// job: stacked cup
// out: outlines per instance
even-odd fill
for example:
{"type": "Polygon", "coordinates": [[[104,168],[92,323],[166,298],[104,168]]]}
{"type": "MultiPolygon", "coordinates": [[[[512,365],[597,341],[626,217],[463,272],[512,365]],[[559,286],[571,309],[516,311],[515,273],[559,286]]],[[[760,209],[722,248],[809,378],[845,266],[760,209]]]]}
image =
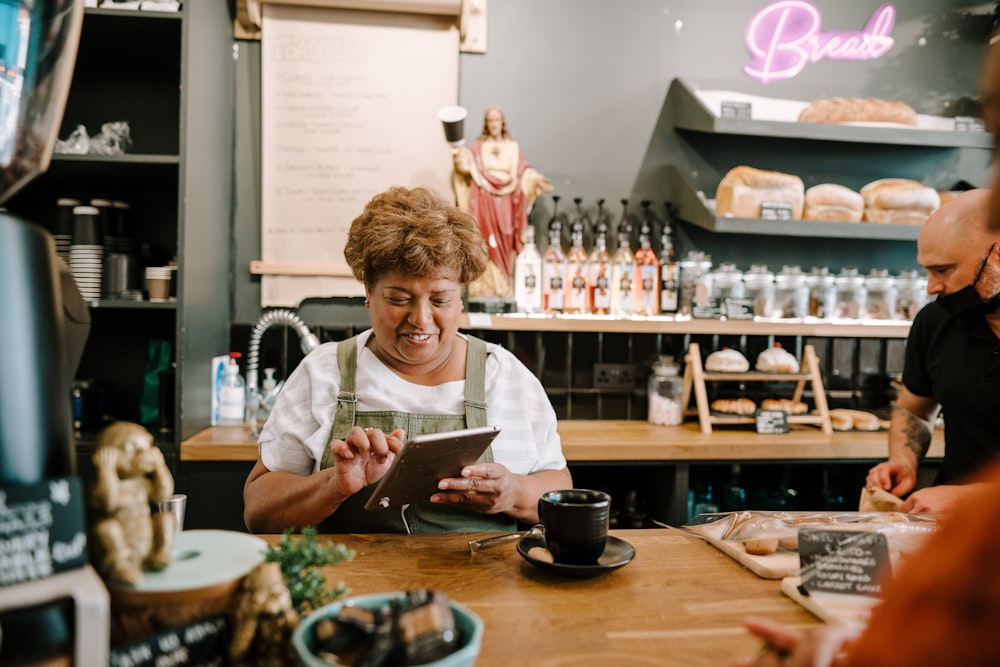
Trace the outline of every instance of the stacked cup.
{"type": "Polygon", "coordinates": [[[170,296],[170,289],[173,272],[173,267],[161,266],[159,267],[147,267],[145,270],[146,288],[149,295],[149,301],[154,302],[164,302],[168,300],[170,296]]]}
{"type": "Polygon", "coordinates": [[[57,255],[69,264],[69,249],[72,244],[72,239],[74,222],[73,215],[73,209],[81,204],[79,200],[68,198],[59,198],[57,202],[56,221],[53,236],[56,245],[57,255]]]}
{"type": "Polygon", "coordinates": [[[103,240],[98,209],[91,206],[74,206],[73,211],[73,220],[72,243],[69,248],[68,264],[75,282],[84,298],[90,300],[97,300],[101,298],[103,269],[103,240]]]}

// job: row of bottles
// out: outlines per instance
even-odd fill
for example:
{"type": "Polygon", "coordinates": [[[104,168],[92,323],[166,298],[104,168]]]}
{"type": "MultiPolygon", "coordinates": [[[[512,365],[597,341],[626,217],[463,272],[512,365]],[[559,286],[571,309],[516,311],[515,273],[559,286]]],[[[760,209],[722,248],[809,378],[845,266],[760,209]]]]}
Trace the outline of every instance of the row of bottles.
{"type": "MultiPolygon", "coordinates": [[[[678,264],[676,260],[669,226],[664,225],[660,241],[661,249],[659,256],[652,250],[650,225],[644,222],[641,227],[638,248],[632,251],[628,226],[619,227],[617,248],[613,254],[608,250],[608,228],[600,214],[595,229],[595,243],[590,252],[585,249],[583,222],[573,222],[570,248],[565,253],[561,245],[562,223],[556,215],[549,227],[548,247],[543,255],[538,252],[533,227],[528,226],[526,244],[515,260],[514,274],[516,306],[519,312],[557,314],[561,313],[627,316],[678,312],[678,264]]],[[[627,208],[627,200],[622,200],[623,207],[627,208]]]]}

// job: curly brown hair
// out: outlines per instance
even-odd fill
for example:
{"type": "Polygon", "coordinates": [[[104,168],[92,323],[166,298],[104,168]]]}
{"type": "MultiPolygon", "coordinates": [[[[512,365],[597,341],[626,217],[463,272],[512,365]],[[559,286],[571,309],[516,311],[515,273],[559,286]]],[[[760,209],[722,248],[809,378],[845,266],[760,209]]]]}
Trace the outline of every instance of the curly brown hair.
{"type": "Polygon", "coordinates": [[[358,217],[353,220],[344,250],[344,255],[355,277],[370,288],[384,275],[398,270],[419,278],[432,277],[442,269],[455,269],[459,275],[459,282],[465,285],[481,276],[486,267],[488,255],[475,218],[447,201],[426,187],[409,188],[394,186],[372,198],[358,217]]]}

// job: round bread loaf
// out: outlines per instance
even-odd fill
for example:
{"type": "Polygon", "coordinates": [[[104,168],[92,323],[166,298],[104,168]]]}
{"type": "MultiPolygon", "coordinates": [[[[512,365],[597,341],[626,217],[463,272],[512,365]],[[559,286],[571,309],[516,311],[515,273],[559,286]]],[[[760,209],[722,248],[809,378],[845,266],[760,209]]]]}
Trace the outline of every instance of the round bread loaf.
{"type": "Polygon", "coordinates": [[[864,199],[859,193],[842,185],[831,183],[823,183],[811,187],[805,192],[804,219],[847,222],[860,222],[863,216],[865,204],[864,199]]]}
{"type": "Polygon", "coordinates": [[[799,363],[795,356],[789,353],[777,343],[774,346],[760,353],[757,358],[755,367],[757,371],[779,373],[797,373],[800,369],[799,363]]]}
{"type": "Polygon", "coordinates": [[[864,219],[870,222],[900,224],[921,224],[935,210],[939,207],[941,202],[939,192],[914,180],[897,178],[887,178],[873,181],[861,188],[860,192],[865,202],[864,219]]]}
{"type": "Polygon", "coordinates": [[[746,398],[736,398],[734,399],[716,399],[710,403],[710,410],[720,413],[747,416],[754,415],[757,408],[756,404],[753,400],[746,398]]]}
{"type": "Polygon", "coordinates": [[[759,555],[768,555],[773,553],[777,550],[779,541],[777,538],[764,539],[748,540],[743,542],[745,549],[748,554],[759,555]]]}
{"type": "Polygon", "coordinates": [[[712,372],[745,372],[749,370],[750,364],[744,355],[737,350],[729,348],[724,348],[708,355],[705,362],[705,370],[712,372]]]}

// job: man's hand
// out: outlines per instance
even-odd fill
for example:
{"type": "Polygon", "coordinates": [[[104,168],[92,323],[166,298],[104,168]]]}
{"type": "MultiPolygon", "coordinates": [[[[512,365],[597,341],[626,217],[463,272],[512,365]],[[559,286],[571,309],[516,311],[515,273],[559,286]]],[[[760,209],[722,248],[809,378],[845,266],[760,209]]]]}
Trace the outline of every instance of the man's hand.
{"type": "Polygon", "coordinates": [[[877,488],[885,490],[900,498],[915,488],[917,477],[917,471],[914,466],[894,459],[890,459],[871,468],[866,479],[866,486],[870,488],[877,488]]]}

